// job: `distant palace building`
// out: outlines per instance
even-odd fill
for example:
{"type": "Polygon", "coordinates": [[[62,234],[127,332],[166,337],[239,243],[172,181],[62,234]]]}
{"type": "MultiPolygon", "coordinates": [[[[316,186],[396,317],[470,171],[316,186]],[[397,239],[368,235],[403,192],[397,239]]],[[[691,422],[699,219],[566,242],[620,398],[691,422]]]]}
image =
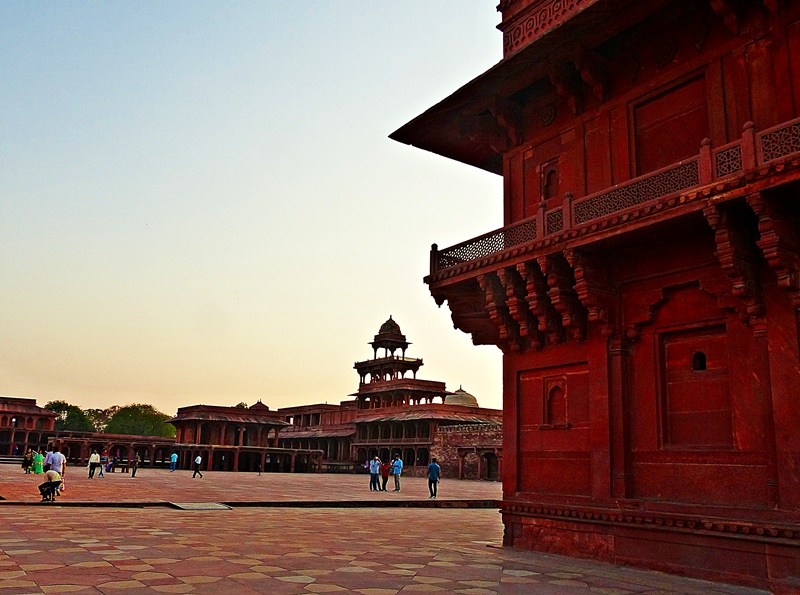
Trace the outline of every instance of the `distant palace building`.
{"type": "Polygon", "coordinates": [[[409,343],[391,316],[381,327],[371,344],[374,358],[354,363],[360,379],[358,390],[338,405],[314,404],[272,410],[260,401],[249,407],[228,407],[199,404],[180,408],[169,422],[176,427],[176,438],[116,435],[102,433],[53,430],[56,414],[36,406],[32,399],[0,398],[0,454],[29,447],[59,446],[72,464],[85,465],[93,449],[117,457],[125,469],[136,453],[146,466],[167,466],[172,452],[179,454],[179,468],[189,469],[198,454],[203,458],[202,470],[254,472],[354,472],[362,469],[365,462],[375,456],[388,461],[396,454],[402,457],[406,475],[424,475],[431,458],[436,456],[446,477],[500,480],[502,465],[502,411],[478,407],[477,399],[462,389],[449,393],[443,382],[418,379],[416,375],[423,364],[422,359],[406,357],[409,343]]]}
{"type": "Polygon", "coordinates": [[[0,397],[0,455],[11,456],[24,453],[28,448],[35,449],[46,446],[48,435],[52,432],[57,414],[36,405],[35,399],[12,397],[0,397]]]}

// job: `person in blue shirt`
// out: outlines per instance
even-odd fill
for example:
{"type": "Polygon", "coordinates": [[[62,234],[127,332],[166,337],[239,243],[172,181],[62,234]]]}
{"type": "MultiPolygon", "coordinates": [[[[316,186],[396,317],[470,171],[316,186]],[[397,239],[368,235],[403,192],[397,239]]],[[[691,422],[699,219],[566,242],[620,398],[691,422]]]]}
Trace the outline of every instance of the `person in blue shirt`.
{"type": "Polygon", "coordinates": [[[394,477],[394,484],[395,486],[394,491],[400,491],[400,477],[402,472],[403,466],[403,462],[399,455],[395,455],[393,460],[391,464],[391,473],[394,477]]]}
{"type": "Polygon", "coordinates": [[[380,474],[381,462],[378,456],[376,456],[369,462],[370,480],[370,491],[380,491],[380,474]]]}
{"type": "Polygon", "coordinates": [[[427,471],[428,485],[430,494],[429,499],[436,499],[438,491],[438,484],[440,480],[441,468],[437,463],[437,459],[434,457],[428,466],[427,471]]]}
{"type": "Polygon", "coordinates": [[[171,454],[170,461],[170,472],[174,472],[177,466],[178,459],[178,455],[176,451],[171,454]]]}

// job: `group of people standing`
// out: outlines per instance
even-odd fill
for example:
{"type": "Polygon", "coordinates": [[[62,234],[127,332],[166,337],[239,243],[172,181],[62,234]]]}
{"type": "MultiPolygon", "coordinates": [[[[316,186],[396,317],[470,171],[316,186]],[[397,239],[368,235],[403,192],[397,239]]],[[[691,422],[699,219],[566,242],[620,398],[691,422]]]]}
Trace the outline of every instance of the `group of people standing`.
{"type": "Polygon", "coordinates": [[[32,449],[28,449],[23,458],[22,464],[21,464],[23,471],[27,474],[40,474],[44,473],[44,468],[43,470],[45,455],[41,448],[36,451],[32,449]]]}
{"type": "Polygon", "coordinates": [[[390,475],[394,477],[394,491],[400,491],[400,478],[403,467],[403,460],[396,454],[391,462],[384,462],[377,456],[366,463],[370,473],[370,491],[386,491],[386,487],[390,475]]]}
{"type": "MultiPolygon", "coordinates": [[[[390,475],[394,477],[394,483],[395,487],[393,491],[400,492],[400,478],[403,467],[403,462],[399,455],[395,455],[391,462],[382,462],[378,455],[365,463],[365,467],[369,469],[370,477],[370,491],[385,491],[390,475]]],[[[441,472],[441,468],[434,456],[428,466],[427,471],[428,486],[430,495],[429,499],[435,499],[438,494],[438,484],[440,480],[441,472]]]]}
{"type": "MultiPolygon", "coordinates": [[[[108,450],[104,450],[102,454],[95,449],[89,457],[88,466],[88,478],[93,479],[99,468],[98,478],[104,478],[104,472],[111,472],[113,468],[119,464],[121,459],[118,451],[115,456],[110,456],[108,450]]],[[[141,458],[139,454],[135,453],[130,463],[132,473],[130,477],[135,477],[136,471],[141,462],[141,458]]]]}

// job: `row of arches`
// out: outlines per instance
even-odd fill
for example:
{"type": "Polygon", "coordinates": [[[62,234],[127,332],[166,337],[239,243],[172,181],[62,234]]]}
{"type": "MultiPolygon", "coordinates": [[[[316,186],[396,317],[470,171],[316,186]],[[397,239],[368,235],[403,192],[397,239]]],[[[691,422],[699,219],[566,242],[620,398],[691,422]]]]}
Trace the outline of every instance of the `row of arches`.
{"type": "Polygon", "coordinates": [[[260,447],[277,446],[279,431],[279,427],[254,424],[239,425],[226,422],[191,422],[176,424],[176,442],[182,444],[194,444],[232,446],[249,446],[260,447]]]}
{"type": "Polygon", "coordinates": [[[23,455],[29,448],[35,451],[41,448],[45,448],[47,444],[47,434],[35,431],[32,432],[27,430],[21,429],[13,430],[7,429],[5,430],[0,430],[0,455],[7,456],[14,456],[23,455]]]}
{"type": "Polygon", "coordinates": [[[416,467],[421,466],[426,467],[430,462],[430,456],[429,449],[425,447],[412,448],[408,447],[400,449],[389,446],[377,446],[375,447],[362,447],[357,449],[357,460],[367,462],[377,456],[383,461],[390,461],[395,455],[399,455],[403,461],[404,467],[416,467]]]}
{"type": "Polygon", "coordinates": [[[361,441],[387,441],[428,440],[434,431],[430,422],[406,422],[404,423],[383,423],[359,424],[358,429],[358,439],[361,441]]]}
{"type": "Polygon", "coordinates": [[[20,428],[40,430],[52,430],[54,426],[54,421],[52,417],[28,416],[12,414],[5,414],[0,417],[0,428],[20,428]]]}
{"type": "Polygon", "coordinates": [[[397,393],[369,396],[361,396],[358,400],[358,409],[376,409],[388,407],[404,407],[434,404],[444,404],[445,400],[445,396],[441,395],[424,395],[397,393]]]}

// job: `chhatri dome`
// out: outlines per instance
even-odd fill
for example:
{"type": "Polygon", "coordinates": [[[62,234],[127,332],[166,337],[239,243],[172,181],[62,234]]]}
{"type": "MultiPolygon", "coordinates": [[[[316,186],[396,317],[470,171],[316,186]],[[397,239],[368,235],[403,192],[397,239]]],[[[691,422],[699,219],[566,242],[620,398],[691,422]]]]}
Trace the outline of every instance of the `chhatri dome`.
{"type": "Polygon", "coordinates": [[[463,390],[460,386],[459,389],[445,398],[444,405],[456,405],[472,407],[479,407],[477,400],[474,396],[463,390]]]}

